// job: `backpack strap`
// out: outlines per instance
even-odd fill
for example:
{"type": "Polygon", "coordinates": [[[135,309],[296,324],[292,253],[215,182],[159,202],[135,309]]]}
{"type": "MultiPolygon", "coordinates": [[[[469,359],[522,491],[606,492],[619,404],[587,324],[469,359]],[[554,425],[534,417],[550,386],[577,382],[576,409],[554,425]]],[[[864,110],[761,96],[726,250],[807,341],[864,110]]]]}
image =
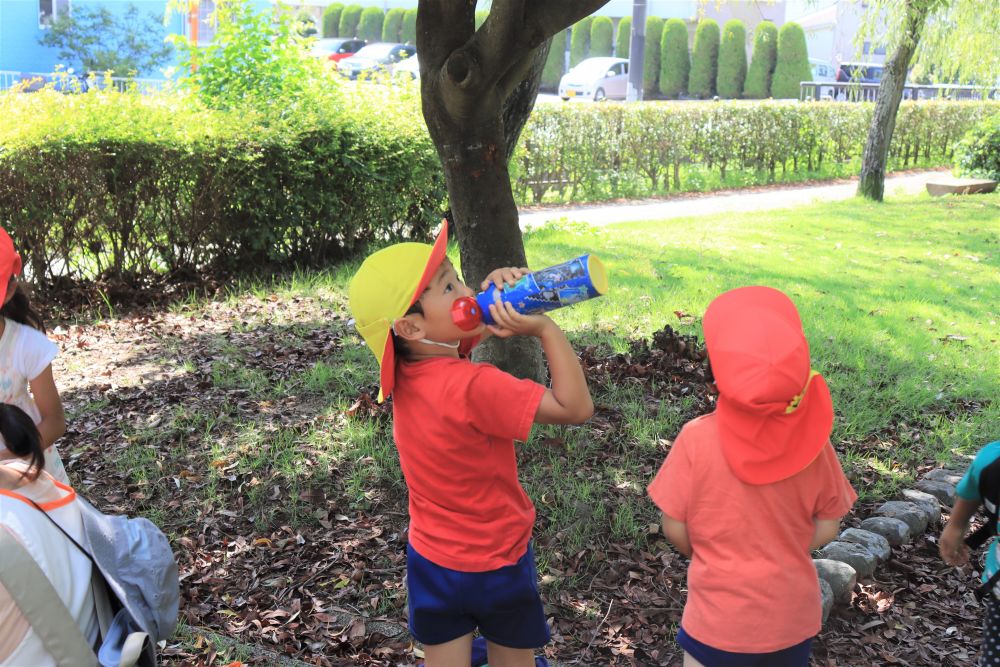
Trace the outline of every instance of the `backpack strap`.
{"type": "Polygon", "coordinates": [[[4,554],[0,562],[0,580],[36,634],[41,638],[46,650],[61,667],[98,666],[96,655],[51,583],[34,559],[12,533],[0,527],[0,553],[4,554]]]}

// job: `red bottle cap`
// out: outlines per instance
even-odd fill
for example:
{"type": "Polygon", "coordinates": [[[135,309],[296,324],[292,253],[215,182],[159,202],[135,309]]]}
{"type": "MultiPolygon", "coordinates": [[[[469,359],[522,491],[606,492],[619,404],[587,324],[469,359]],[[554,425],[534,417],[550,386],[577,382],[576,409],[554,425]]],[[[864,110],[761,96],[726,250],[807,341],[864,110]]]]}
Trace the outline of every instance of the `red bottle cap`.
{"type": "Polygon", "coordinates": [[[482,324],[482,312],[476,300],[471,297],[460,297],[454,301],[451,310],[451,314],[454,324],[464,331],[472,331],[482,324]]]}

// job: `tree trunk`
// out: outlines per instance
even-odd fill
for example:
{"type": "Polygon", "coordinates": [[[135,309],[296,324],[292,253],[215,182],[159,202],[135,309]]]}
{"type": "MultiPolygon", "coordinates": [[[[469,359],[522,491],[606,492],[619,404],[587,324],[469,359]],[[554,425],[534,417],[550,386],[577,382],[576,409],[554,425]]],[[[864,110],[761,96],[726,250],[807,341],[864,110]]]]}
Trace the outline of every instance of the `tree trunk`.
{"type": "MultiPolygon", "coordinates": [[[[602,6],[607,0],[494,0],[488,19],[477,31],[474,26],[475,3],[450,0],[419,0],[417,23],[417,51],[420,55],[422,112],[445,173],[455,235],[459,245],[463,277],[475,290],[490,270],[504,266],[528,266],[507,166],[535,100],[552,35],[602,6]]],[[[544,380],[544,368],[539,342],[519,337],[505,341],[492,339],[477,352],[477,359],[486,360],[517,376],[544,380]]]]}
{"type": "Polygon", "coordinates": [[[886,63],[879,89],[872,120],[863,154],[858,194],[873,201],[883,201],[884,184],[888,153],[909,66],[918,44],[931,4],[930,0],[905,0],[905,32],[896,50],[886,63]]]}

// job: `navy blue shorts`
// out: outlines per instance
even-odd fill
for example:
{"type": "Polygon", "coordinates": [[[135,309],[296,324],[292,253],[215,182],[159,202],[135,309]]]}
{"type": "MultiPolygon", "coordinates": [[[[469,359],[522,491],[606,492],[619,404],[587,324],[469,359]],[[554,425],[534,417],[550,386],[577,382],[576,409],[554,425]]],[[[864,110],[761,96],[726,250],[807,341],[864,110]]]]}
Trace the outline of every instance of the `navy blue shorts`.
{"type": "Polygon", "coordinates": [[[508,648],[539,648],[548,643],[550,636],[537,586],[537,573],[531,544],[516,564],[485,572],[461,572],[435,565],[407,544],[407,583],[410,633],[420,642],[427,645],[442,644],[478,630],[489,641],[508,648]]]}
{"type": "Polygon", "coordinates": [[[700,642],[689,635],[680,627],[677,637],[677,642],[683,649],[705,667],[808,667],[811,648],[812,638],[788,648],[768,653],[734,653],[713,648],[700,642]]]}

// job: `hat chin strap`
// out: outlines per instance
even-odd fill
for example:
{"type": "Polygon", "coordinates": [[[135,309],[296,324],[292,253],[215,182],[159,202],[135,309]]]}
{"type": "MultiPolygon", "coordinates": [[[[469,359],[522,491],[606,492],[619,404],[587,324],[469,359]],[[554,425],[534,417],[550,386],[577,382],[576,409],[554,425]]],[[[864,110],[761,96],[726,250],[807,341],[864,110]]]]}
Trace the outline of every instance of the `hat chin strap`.
{"type": "Polygon", "coordinates": [[[452,344],[435,341],[425,338],[424,338],[417,341],[421,343],[434,345],[444,347],[450,349],[458,349],[460,344],[456,343],[452,344]]]}

